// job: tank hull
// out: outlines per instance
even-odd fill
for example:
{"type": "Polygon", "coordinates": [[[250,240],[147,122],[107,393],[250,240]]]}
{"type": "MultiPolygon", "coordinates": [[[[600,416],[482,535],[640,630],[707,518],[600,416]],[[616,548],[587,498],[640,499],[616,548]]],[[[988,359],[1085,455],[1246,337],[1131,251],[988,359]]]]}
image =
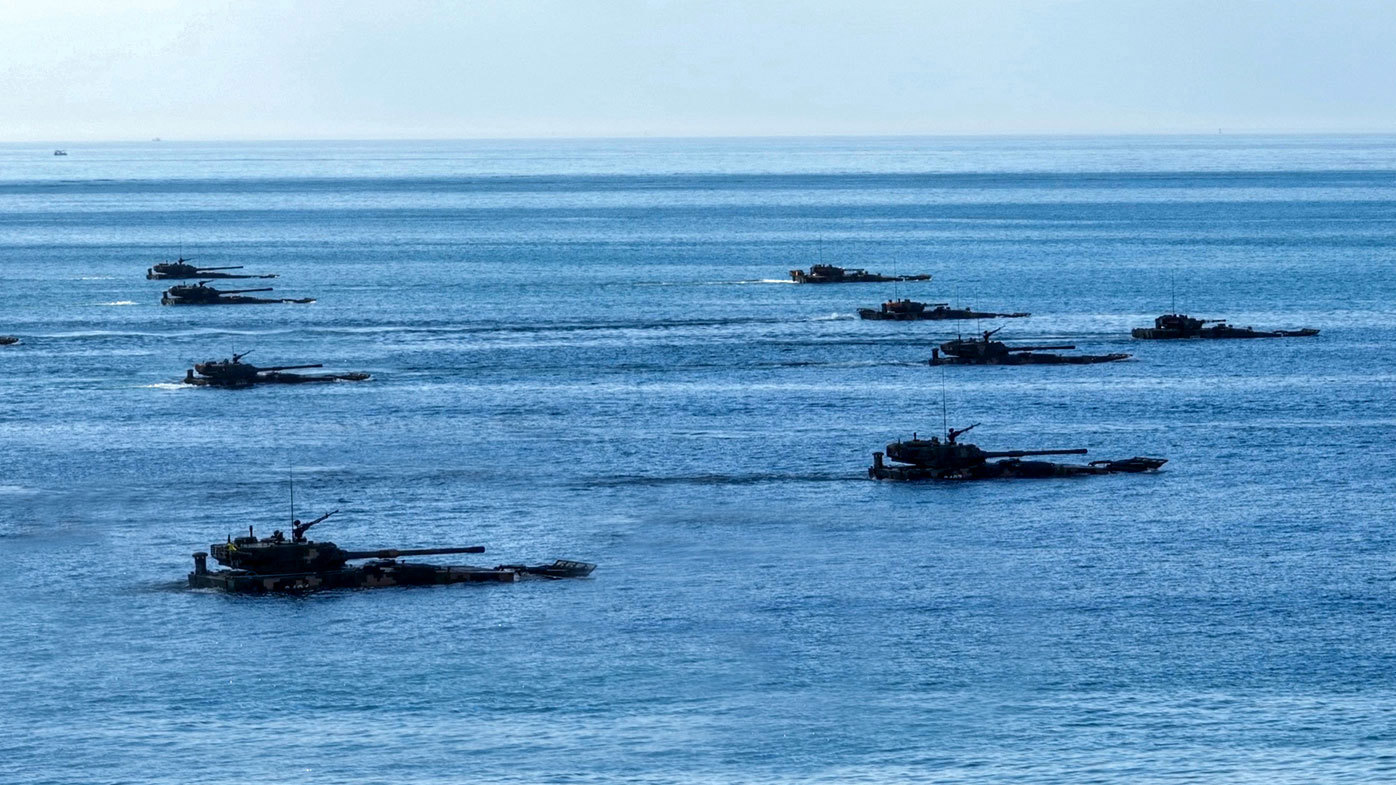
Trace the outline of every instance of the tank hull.
{"type": "Polygon", "coordinates": [[[1021,478],[1044,478],[1125,473],[1139,473],[1158,470],[1167,460],[1141,456],[1123,460],[1107,461],[1095,461],[1088,464],[1064,464],[1046,461],[1012,459],[989,461],[973,466],[949,470],[912,465],[883,464],[880,455],[875,455],[874,465],[868,469],[871,479],[901,481],[952,481],[1021,478]]]}
{"type": "Polygon", "coordinates": [[[1134,328],[1131,332],[1132,338],[1152,340],[1189,339],[1239,339],[1293,337],[1310,337],[1318,334],[1320,330],[1309,328],[1296,330],[1258,331],[1248,328],[1238,328],[1225,325],[1218,325],[1197,330],[1185,330],[1162,328],[1134,328]]]}
{"type": "Polygon", "coordinates": [[[1081,355],[1075,356],[1022,352],[1017,352],[994,356],[976,357],[944,356],[933,350],[933,356],[929,362],[931,366],[942,365],[1086,365],[1120,361],[1130,358],[1131,354],[1115,353],[1104,355],[1081,355]]]}
{"type": "Polygon", "coordinates": [[[982,312],[957,309],[936,309],[911,312],[903,311],[890,311],[868,308],[858,309],[859,317],[865,320],[911,321],[924,320],[938,321],[945,320],[963,320],[1029,317],[1030,313],[1013,313],[1009,314],[982,312]]]}
{"type": "Polygon", "coordinates": [[[241,570],[194,571],[188,574],[189,587],[245,594],[298,593],[334,589],[380,588],[396,586],[423,586],[462,583],[512,583],[529,576],[548,578],[575,578],[588,576],[595,566],[584,562],[561,561],[539,566],[503,565],[492,568],[469,566],[448,566],[408,563],[386,560],[355,567],[311,572],[257,573],[241,570]]]}
{"type": "Polygon", "coordinates": [[[242,388],[251,387],[261,384],[291,384],[324,383],[343,381],[363,381],[371,378],[370,374],[358,372],[351,373],[310,375],[273,372],[259,374],[254,380],[244,380],[224,381],[212,378],[191,375],[184,378],[183,383],[198,386],[230,388],[242,388]]]}
{"type": "Polygon", "coordinates": [[[315,302],[315,298],[300,298],[296,299],[288,298],[275,299],[252,297],[236,295],[226,295],[210,299],[192,299],[162,295],[161,305],[194,305],[198,306],[211,305],[242,304],[267,304],[290,303],[302,304],[315,302]]]}
{"type": "Polygon", "coordinates": [[[258,275],[222,273],[223,272],[202,272],[196,271],[192,273],[168,273],[156,271],[152,268],[147,271],[147,280],[184,280],[201,279],[205,280],[216,279],[268,279],[277,278],[276,274],[258,275]]]}
{"type": "Polygon", "coordinates": [[[835,275],[812,274],[803,270],[793,270],[789,272],[793,282],[805,284],[899,282],[926,281],[931,279],[931,275],[927,274],[902,276],[889,276],[859,271],[851,271],[835,275]]]}

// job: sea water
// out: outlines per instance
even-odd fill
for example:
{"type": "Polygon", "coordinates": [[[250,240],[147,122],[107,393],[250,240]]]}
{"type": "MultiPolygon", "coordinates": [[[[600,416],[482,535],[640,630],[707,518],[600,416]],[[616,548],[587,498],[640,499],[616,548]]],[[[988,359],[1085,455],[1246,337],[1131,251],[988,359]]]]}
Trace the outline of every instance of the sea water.
{"type": "Polygon", "coordinates": [[[1396,490],[1396,256],[1396,137],[1194,137],[136,144],[0,146],[0,332],[23,340],[0,350],[0,781],[25,783],[894,782],[1064,783],[1389,781],[1396,777],[1396,490]],[[255,525],[259,534],[338,508],[313,534],[351,548],[487,545],[479,565],[576,558],[600,564],[591,579],[242,598],[186,589],[191,553],[255,525]],[[938,485],[871,482],[871,453],[892,440],[975,424],[968,439],[987,449],[1089,448],[1089,458],[1168,457],[1159,474],[938,485]],[[280,278],[216,283],[318,298],[315,304],[165,308],[147,266],[179,255],[280,278]],[[1003,324],[1002,339],[1135,357],[1096,367],[928,367],[936,343],[1003,324]],[[236,352],[261,365],[312,363],[374,374],[371,382],[223,391],[178,384],[190,364],[236,352]],[[1318,338],[1222,342],[1137,342],[1128,332],[1172,310],[1264,328],[1321,327],[1318,338]],[[1034,315],[1010,322],[861,322],[855,312],[895,296],[1034,315]],[[930,283],[794,286],[787,271],[821,262],[892,274],[933,273],[930,283]]]}

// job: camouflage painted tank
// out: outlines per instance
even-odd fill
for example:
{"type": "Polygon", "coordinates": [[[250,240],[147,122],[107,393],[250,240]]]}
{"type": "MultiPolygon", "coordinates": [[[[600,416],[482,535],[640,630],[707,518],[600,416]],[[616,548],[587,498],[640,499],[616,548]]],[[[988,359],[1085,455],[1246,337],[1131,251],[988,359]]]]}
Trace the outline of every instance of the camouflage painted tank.
{"type": "Polygon", "coordinates": [[[1104,355],[1079,355],[1075,356],[1037,353],[1048,350],[1075,350],[1075,345],[1048,345],[1011,347],[1002,342],[990,340],[992,336],[1003,328],[984,332],[981,339],[957,339],[943,343],[932,351],[931,365],[993,365],[1062,364],[1094,364],[1124,360],[1132,356],[1124,353],[1115,353],[1104,355]]]}
{"type": "Polygon", "coordinates": [[[462,565],[446,566],[397,561],[402,557],[485,552],[483,546],[412,549],[346,550],[330,542],[317,542],[306,539],[305,531],[336,513],[332,512],[306,524],[294,520],[289,539],[279,529],[269,537],[258,539],[250,526],[247,535],[209,546],[213,559],[228,569],[208,570],[206,551],[193,554],[195,568],[188,576],[189,586],[241,593],[299,592],[336,588],[371,588],[412,585],[431,585],[470,582],[514,582],[524,577],[561,578],[584,578],[596,568],[593,564],[565,559],[534,566],[517,564],[499,565],[491,568],[462,565]],[[350,562],[371,560],[357,566],[350,562]]]}
{"type": "Polygon", "coordinates": [[[790,276],[795,283],[857,283],[880,282],[922,281],[931,280],[931,275],[927,274],[903,276],[887,276],[871,273],[862,269],[847,269],[830,265],[817,264],[811,266],[808,272],[801,270],[790,270],[790,276]]]}
{"type": "Polygon", "coordinates": [[[241,270],[244,266],[200,267],[190,264],[190,260],[181,257],[175,262],[165,262],[157,264],[147,269],[147,278],[152,280],[163,279],[193,279],[197,278],[218,279],[244,279],[255,278],[264,279],[277,278],[275,274],[260,275],[238,274],[222,272],[228,270],[241,270]]]}
{"type": "Polygon", "coordinates": [[[1156,470],[1166,463],[1166,458],[1138,457],[1121,460],[1099,460],[1084,464],[1063,464],[1045,461],[1023,461],[1023,457],[1053,455],[1086,454],[1087,449],[1022,450],[986,451],[973,444],[958,443],[958,437],[976,427],[977,423],[962,429],[948,429],[944,442],[935,436],[925,441],[916,437],[909,441],[900,441],[886,445],[885,452],[874,452],[869,476],[875,479],[907,481],[934,480],[970,480],[1004,478],[1037,478],[1120,473],[1137,473],[1156,470]],[[890,465],[884,462],[884,456],[895,463],[890,465]]]}
{"type": "Polygon", "coordinates": [[[1307,337],[1317,335],[1319,330],[1311,328],[1303,328],[1296,330],[1257,331],[1249,327],[1240,328],[1228,325],[1225,320],[1203,320],[1180,314],[1166,314],[1155,318],[1153,328],[1135,328],[1130,332],[1135,339],[1236,339],[1290,337],[1307,337]]]}
{"type": "Polygon", "coordinates": [[[271,287],[236,290],[221,290],[208,286],[205,280],[194,285],[176,285],[165,291],[161,299],[161,305],[205,305],[228,304],[315,303],[314,298],[282,298],[276,299],[241,296],[248,293],[274,291],[271,287]]]}
{"type": "Polygon", "coordinates": [[[879,309],[863,308],[858,310],[860,318],[867,320],[889,320],[902,321],[925,320],[960,320],[1002,318],[1022,318],[1032,315],[1026,312],[1008,313],[978,312],[968,309],[950,308],[947,303],[924,303],[905,299],[885,301],[879,309]]]}
{"type": "Polygon", "coordinates": [[[260,367],[240,361],[249,353],[245,352],[240,354],[236,353],[229,359],[196,363],[193,369],[187,370],[184,384],[230,388],[250,387],[259,384],[286,384],[323,383],[341,381],[363,381],[371,378],[368,373],[317,374],[313,375],[285,373],[290,370],[321,368],[323,364],[312,364],[260,367]]]}

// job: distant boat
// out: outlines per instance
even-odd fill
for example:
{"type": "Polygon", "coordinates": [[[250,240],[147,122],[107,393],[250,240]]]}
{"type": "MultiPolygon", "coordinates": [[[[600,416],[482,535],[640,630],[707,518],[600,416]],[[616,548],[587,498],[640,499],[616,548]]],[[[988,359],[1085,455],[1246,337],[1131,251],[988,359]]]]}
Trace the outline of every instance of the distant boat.
{"type": "Polygon", "coordinates": [[[56,149],[52,155],[59,156],[67,156],[68,154],[66,150],[60,149],[56,149]]]}

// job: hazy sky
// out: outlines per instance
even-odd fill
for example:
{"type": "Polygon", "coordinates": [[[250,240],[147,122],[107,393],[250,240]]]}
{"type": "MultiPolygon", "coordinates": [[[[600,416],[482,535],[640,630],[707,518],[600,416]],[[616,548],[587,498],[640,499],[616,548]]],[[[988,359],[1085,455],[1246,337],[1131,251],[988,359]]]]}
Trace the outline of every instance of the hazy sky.
{"type": "Polygon", "coordinates": [[[459,0],[181,2],[176,0],[4,0],[0,5],[0,140],[474,137],[633,135],[763,135],[1069,132],[1396,131],[1396,0],[989,0],[734,2],[723,0],[459,0]]]}

